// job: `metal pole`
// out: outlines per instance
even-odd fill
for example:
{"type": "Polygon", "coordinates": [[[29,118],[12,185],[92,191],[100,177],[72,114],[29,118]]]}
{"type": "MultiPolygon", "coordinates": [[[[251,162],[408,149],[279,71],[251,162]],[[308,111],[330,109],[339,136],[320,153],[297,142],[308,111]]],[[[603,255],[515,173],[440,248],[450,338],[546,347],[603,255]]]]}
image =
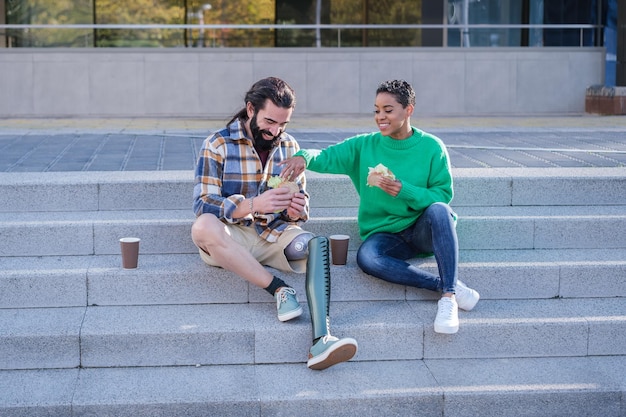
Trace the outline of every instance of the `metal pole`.
{"type": "MultiPolygon", "coordinates": [[[[93,10],[92,15],[93,23],[95,24],[99,23],[97,21],[97,7],[96,0],[93,0],[93,10]]],[[[98,47],[98,31],[94,27],[93,32],[93,45],[94,47],[98,47]]]]}
{"type": "Polygon", "coordinates": [[[321,12],[322,0],[317,0],[316,3],[316,47],[319,48],[321,47],[321,30],[319,25],[321,24],[321,12]]]}
{"type": "Polygon", "coordinates": [[[584,30],[582,29],[580,29],[579,44],[580,47],[584,46],[584,30]]]}
{"type": "MultiPolygon", "coordinates": [[[[204,37],[205,35],[205,31],[203,27],[201,27],[199,31],[199,37],[197,46],[200,47],[204,47],[205,45],[205,41],[204,37]]],[[[204,25],[204,11],[205,10],[201,9],[197,12],[198,21],[200,25],[204,25]]]]}
{"type": "MultiPolygon", "coordinates": [[[[448,1],[450,0],[444,0],[443,14],[442,19],[442,24],[445,25],[449,24],[448,17],[448,6],[449,8],[448,1]]],[[[445,27],[442,30],[442,46],[447,48],[448,44],[448,29],[449,28],[445,27]]]]}
{"type": "Polygon", "coordinates": [[[469,22],[469,0],[463,0],[463,32],[462,43],[464,47],[470,47],[469,26],[468,28],[469,22]]]}
{"type": "MultiPolygon", "coordinates": [[[[204,3],[199,10],[199,23],[204,26],[204,13],[212,9],[212,5],[208,3],[204,3]]],[[[205,32],[204,28],[200,28],[200,45],[201,47],[205,47],[205,32]]]]}
{"type": "MultiPolygon", "coordinates": [[[[188,12],[189,14],[188,0],[184,0],[184,25],[188,24],[188,12]]],[[[185,28],[183,33],[184,37],[184,46],[187,47],[189,46],[188,41],[188,33],[189,29],[185,28]]]]}
{"type": "Polygon", "coordinates": [[[595,22],[590,22],[597,25],[594,45],[597,46],[603,46],[602,32],[603,14],[602,1],[597,1],[596,20],[595,22]]]}
{"type": "Polygon", "coordinates": [[[617,51],[616,74],[616,86],[626,86],[626,5],[624,1],[615,0],[617,1],[617,51]]]}
{"type": "MultiPolygon", "coordinates": [[[[5,24],[7,20],[7,18],[6,5],[4,1],[0,1],[0,23],[5,24]]],[[[9,40],[8,42],[9,37],[7,33],[3,31],[0,31],[0,48],[10,47],[9,46],[9,40]]]]}
{"type": "MultiPolygon", "coordinates": [[[[368,23],[368,0],[363,0],[362,6],[363,16],[363,23],[366,24],[368,23]]],[[[362,31],[362,45],[363,47],[368,46],[368,31],[365,27],[362,31]]]]}

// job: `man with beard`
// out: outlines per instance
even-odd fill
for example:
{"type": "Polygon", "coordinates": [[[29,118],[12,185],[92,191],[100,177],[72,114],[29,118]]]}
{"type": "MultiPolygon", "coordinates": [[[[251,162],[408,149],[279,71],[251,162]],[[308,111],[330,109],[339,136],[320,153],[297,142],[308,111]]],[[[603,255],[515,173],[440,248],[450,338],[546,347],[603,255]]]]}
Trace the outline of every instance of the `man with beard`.
{"type": "Polygon", "coordinates": [[[309,368],[320,370],[352,358],[357,350],[357,342],[351,338],[338,339],[330,334],[329,306],[330,302],[330,273],[327,238],[315,236],[299,227],[308,219],[309,207],[304,174],[296,180],[298,192],[289,187],[269,188],[268,179],[279,175],[281,168],[278,164],[299,150],[298,142],[284,131],[290,120],[296,102],[294,90],[281,79],[269,77],[257,81],[245,95],[245,107],[235,114],[225,128],[211,135],[204,141],[196,167],[193,208],[197,217],[192,227],[192,238],[200,253],[202,260],[209,265],[225,268],[264,290],[275,298],[279,321],[288,321],[301,315],[303,310],[297,299],[295,290],[278,277],[271,274],[264,266],[269,266],[279,270],[306,274],[306,294],[312,322],[313,340],[307,364],[309,368]]]}

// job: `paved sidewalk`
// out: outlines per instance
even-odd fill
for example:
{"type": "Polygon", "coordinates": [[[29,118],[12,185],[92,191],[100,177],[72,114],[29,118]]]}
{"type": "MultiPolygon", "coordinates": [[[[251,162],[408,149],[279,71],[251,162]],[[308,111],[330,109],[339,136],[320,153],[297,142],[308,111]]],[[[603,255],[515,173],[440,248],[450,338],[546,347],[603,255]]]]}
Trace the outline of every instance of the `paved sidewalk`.
{"type": "MultiPolygon", "coordinates": [[[[70,119],[0,119],[0,172],[100,171],[173,170],[193,170],[203,139],[212,132],[224,126],[226,120],[212,120],[165,118],[107,118],[91,119],[74,118],[70,119]]],[[[454,168],[507,167],[626,167],[626,116],[582,116],[519,117],[453,117],[413,118],[413,125],[438,135],[448,146],[454,168]]],[[[322,148],[358,133],[376,130],[371,114],[352,117],[316,117],[300,118],[295,115],[288,129],[299,141],[303,148],[322,148]]]]}

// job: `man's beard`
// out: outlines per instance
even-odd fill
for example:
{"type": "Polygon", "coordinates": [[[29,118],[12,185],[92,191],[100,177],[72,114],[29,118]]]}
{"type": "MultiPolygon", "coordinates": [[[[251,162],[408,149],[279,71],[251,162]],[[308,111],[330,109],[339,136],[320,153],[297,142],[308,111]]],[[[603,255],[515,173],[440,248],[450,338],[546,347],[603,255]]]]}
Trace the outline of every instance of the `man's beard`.
{"type": "Polygon", "coordinates": [[[268,151],[272,149],[279,142],[280,134],[276,136],[272,136],[272,133],[267,130],[261,130],[257,123],[257,113],[255,113],[253,117],[250,121],[250,128],[255,147],[262,151],[268,151]],[[263,134],[274,137],[270,141],[264,138],[263,134]]]}

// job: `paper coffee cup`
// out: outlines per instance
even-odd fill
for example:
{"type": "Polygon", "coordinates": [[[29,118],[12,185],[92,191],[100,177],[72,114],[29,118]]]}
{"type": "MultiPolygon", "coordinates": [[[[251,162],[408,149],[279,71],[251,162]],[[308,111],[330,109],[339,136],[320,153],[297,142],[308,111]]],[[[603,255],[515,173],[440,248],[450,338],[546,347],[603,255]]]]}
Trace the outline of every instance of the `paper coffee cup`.
{"type": "Polygon", "coordinates": [[[138,264],[138,260],[139,248],[140,239],[133,237],[127,237],[125,238],[121,238],[120,241],[122,260],[122,267],[125,269],[133,269],[137,268],[138,264]]]}
{"type": "Polygon", "coordinates": [[[345,265],[347,262],[347,256],[350,237],[349,235],[338,234],[329,236],[330,243],[331,249],[332,263],[335,265],[345,265]]]}

